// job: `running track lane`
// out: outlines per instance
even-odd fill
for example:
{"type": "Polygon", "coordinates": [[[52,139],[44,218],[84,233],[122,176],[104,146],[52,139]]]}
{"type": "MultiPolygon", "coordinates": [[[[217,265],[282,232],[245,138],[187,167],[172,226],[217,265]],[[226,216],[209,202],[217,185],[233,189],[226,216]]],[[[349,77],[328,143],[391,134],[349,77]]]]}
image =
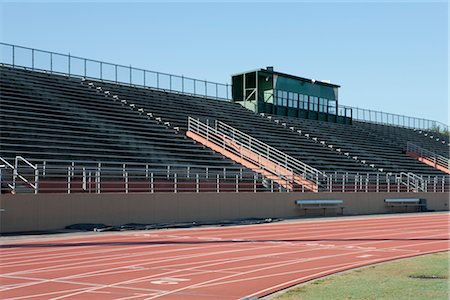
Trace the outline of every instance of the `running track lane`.
{"type": "Polygon", "coordinates": [[[0,299],[216,299],[240,299],[246,297],[259,297],[296,284],[337,272],[383,261],[449,250],[449,213],[414,215],[307,220],[299,220],[272,224],[169,230],[87,234],[44,238],[29,238],[17,241],[2,241],[0,248],[0,299]]]}

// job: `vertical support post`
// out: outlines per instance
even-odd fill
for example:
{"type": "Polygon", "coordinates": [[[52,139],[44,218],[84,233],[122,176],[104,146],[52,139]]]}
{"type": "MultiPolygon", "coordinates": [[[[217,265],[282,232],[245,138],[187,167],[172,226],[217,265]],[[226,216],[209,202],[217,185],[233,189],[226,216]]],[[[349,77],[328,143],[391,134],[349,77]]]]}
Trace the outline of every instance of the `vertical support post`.
{"type": "Polygon", "coordinates": [[[196,80],[194,79],[193,78],[194,82],[194,93],[192,94],[196,95],[196,80]]]}
{"type": "Polygon", "coordinates": [[[104,63],[100,62],[100,80],[103,81],[102,72],[103,66],[102,68],[103,64],[104,63]]]}
{"type": "Polygon", "coordinates": [[[182,74],[181,79],[182,83],[181,81],[182,84],[182,93],[184,93],[184,77],[182,74]]]}
{"type": "Polygon", "coordinates": [[[34,72],[34,49],[32,49],[32,69],[34,72]]]}
{"type": "Polygon", "coordinates": [[[226,87],[226,98],[229,99],[229,85],[227,82],[226,87]]]}
{"type": "Polygon", "coordinates": [[[239,186],[238,181],[239,183],[238,178],[238,174],[236,174],[235,177],[235,183],[236,193],[240,192],[239,191],[239,186]]]}
{"type": "Polygon", "coordinates": [[[12,45],[12,62],[13,68],[15,65],[15,47],[16,46],[12,45]]]}
{"type": "Polygon", "coordinates": [[[70,167],[66,168],[68,169],[67,176],[67,193],[70,194],[71,192],[71,174],[70,167]]]}
{"type": "Polygon", "coordinates": [[[257,189],[256,185],[257,183],[257,176],[255,173],[253,177],[254,180],[253,181],[254,193],[256,193],[257,189]]]}
{"type": "Polygon", "coordinates": [[[169,74],[169,90],[172,91],[172,76],[173,75],[169,74]]]}
{"type": "Polygon", "coordinates": [[[98,163],[98,168],[97,166],[98,174],[98,179],[97,186],[98,184],[97,189],[97,193],[101,193],[101,163],[98,163]]]}
{"type": "Polygon", "coordinates": [[[50,53],[50,72],[53,73],[53,53],[50,53]]]}
{"type": "Polygon", "coordinates": [[[132,85],[132,69],[131,64],[129,68],[130,72],[130,85],[132,85]]]}
{"type": "Polygon", "coordinates": [[[143,83],[144,87],[146,87],[146,72],[147,71],[143,70],[143,81],[144,85],[143,83]]]}
{"type": "Polygon", "coordinates": [[[68,57],[68,74],[70,78],[71,70],[71,57],[69,52],[68,57]]]}
{"type": "Polygon", "coordinates": [[[174,193],[177,193],[178,186],[177,183],[177,173],[174,173],[174,193]]]}
{"type": "Polygon", "coordinates": [[[220,191],[220,178],[219,174],[216,174],[216,192],[219,193],[220,191]]]}
{"type": "Polygon", "coordinates": [[[157,87],[159,90],[159,72],[155,73],[157,74],[157,87]]]}
{"type": "Polygon", "coordinates": [[[196,173],[196,193],[199,193],[199,175],[200,174],[196,173]]]}
{"type": "Polygon", "coordinates": [[[154,193],[154,174],[152,171],[150,174],[150,192],[153,193],[154,193]]]}
{"type": "Polygon", "coordinates": [[[82,190],[86,191],[87,187],[87,185],[86,170],[84,166],[82,169],[82,190]]]}
{"type": "Polygon", "coordinates": [[[117,83],[118,78],[117,71],[117,65],[115,65],[115,82],[117,83]]]}
{"type": "Polygon", "coordinates": [[[36,194],[38,193],[39,183],[39,171],[37,167],[37,165],[36,163],[34,172],[35,186],[34,193],[36,194]]]}

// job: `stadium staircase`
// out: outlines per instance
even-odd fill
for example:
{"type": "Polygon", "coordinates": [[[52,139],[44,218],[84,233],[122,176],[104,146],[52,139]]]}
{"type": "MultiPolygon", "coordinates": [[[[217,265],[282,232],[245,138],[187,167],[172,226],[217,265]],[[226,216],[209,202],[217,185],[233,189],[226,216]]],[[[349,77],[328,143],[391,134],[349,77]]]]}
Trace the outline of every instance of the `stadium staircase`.
{"type": "Polygon", "coordinates": [[[407,144],[407,155],[439,170],[448,174],[450,174],[450,159],[434,152],[428,150],[413,143],[409,142],[407,144]]]}
{"type": "Polygon", "coordinates": [[[322,172],[256,139],[222,122],[216,120],[214,128],[198,120],[189,117],[187,136],[258,173],[275,182],[290,191],[307,191],[318,192],[321,184],[321,180],[326,182],[326,175],[322,172]]]}

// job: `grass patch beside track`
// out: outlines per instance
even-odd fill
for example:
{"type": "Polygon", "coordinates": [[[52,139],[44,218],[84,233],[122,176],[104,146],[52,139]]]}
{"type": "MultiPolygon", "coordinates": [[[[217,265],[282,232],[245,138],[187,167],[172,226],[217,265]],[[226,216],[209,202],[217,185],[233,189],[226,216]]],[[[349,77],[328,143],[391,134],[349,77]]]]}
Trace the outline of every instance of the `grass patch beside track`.
{"type": "Polygon", "coordinates": [[[278,300],[317,299],[391,299],[399,300],[422,299],[446,300],[449,299],[449,257],[450,252],[444,252],[398,260],[361,268],[341,274],[334,275],[312,281],[291,289],[270,299],[278,300]]]}

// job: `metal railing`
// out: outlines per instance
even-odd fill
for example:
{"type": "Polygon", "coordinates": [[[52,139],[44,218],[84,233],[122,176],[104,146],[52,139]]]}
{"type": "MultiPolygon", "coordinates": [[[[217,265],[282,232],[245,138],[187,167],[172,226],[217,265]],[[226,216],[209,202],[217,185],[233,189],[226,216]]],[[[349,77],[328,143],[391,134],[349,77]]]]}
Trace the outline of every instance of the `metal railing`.
{"type": "MultiPolygon", "coordinates": [[[[14,190],[8,185],[12,183],[12,173],[1,177],[2,192],[27,193],[31,192],[40,193],[177,193],[188,192],[192,193],[209,192],[215,193],[230,192],[236,193],[247,192],[289,192],[272,180],[266,183],[264,177],[243,167],[232,167],[150,164],[119,162],[75,161],[55,160],[27,160],[35,169],[30,166],[25,168],[19,167],[17,171],[16,185],[14,190]],[[31,188],[22,178],[35,185],[36,189],[31,188]]],[[[417,189],[413,182],[415,179],[410,178],[410,183],[405,175],[395,174],[334,172],[328,173],[321,192],[344,192],[348,193],[361,192],[418,192],[422,190],[426,192],[450,192],[450,176],[420,175],[422,189],[417,189]]],[[[306,192],[302,187],[297,187],[292,191],[299,192],[306,192]]],[[[14,166],[10,164],[9,169],[14,166]]]]}
{"type": "Polygon", "coordinates": [[[36,194],[38,193],[39,177],[39,172],[37,164],[33,164],[28,160],[20,156],[16,156],[14,165],[10,164],[5,158],[0,157],[0,161],[4,162],[1,168],[7,172],[1,172],[1,183],[5,183],[12,193],[16,193],[19,189],[21,191],[32,192],[36,194]]]}
{"type": "Polygon", "coordinates": [[[408,141],[407,144],[407,152],[410,152],[415,154],[423,158],[428,160],[436,165],[438,165],[448,170],[450,170],[450,159],[448,158],[433,152],[420,146],[408,141]]]}
{"type": "Polygon", "coordinates": [[[415,192],[423,192],[427,191],[427,186],[426,188],[427,183],[423,178],[411,172],[405,173],[406,172],[401,172],[398,177],[399,182],[404,185],[408,188],[408,191],[415,192]]]}
{"type": "MultiPolygon", "coordinates": [[[[239,158],[243,161],[240,163],[248,162],[252,165],[247,167],[255,166],[257,167],[253,171],[266,175],[265,179],[271,181],[275,181],[286,189],[292,189],[293,170],[288,167],[281,168],[276,166],[267,166],[267,160],[265,164],[260,157],[251,157],[250,153],[246,153],[241,149],[236,149],[239,147],[244,147],[241,142],[231,138],[227,139],[223,136],[225,135],[212,127],[208,123],[204,123],[197,119],[188,116],[188,133],[191,132],[197,135],[205,140],[214,144],[227,152],[222,155],[231,154],[239,158]]],[[[275,161],[269,161],[275,164],[275,161]]],[[[245,148],[250,151],[252,149],[245,148]]]]}
{"type": "Polygon", "coordinates": [[[290,170],[296,174],[314,182],[315,184],[320,185],[320,181],[326,180],[326,174],[295,158],[263,142],[239,130],[220,121],[215,120],[215,128],[217,132],[224,134],[240,145],[247,148],[253,152],[268,160],[273,162],[290,170]]]}
{"type": "MultiPolygon", "coordinates": [[[[36,190],[40,193],[179,193],[187,192],[194,193],[208,192],[213,193],[233,192],[231,193],[284,192],[289,192],[274,181],[264,182],[265,178],[257,173],[238,167],[225,167],[204,166],[129,164],[125,163],[77,161],[75,162],[67,161],[32,161],[39,171],[38,178],[39,185],[36,190]]],[[[411,182],[416,179],[410,178],[410,182],[405,184],[407,177],[399,174],[387,175],[376,173],[328,173],[321,192],[330,192],[358,193],[381,192],[450,192],[450,176],[421,176],[423,189],[419,189],[411,182]]],[[[21,187],[26,182],[16,182],[15,193],[24,193],[33,192],[33,189],[21,187]]],[[[20,170],[19,174],[26,179],[35,174],[31,167],[20,170]]],[[[6,185],[9,179],[2,177],[2,192],[10,192],[6,185]]],[[[298,186],[291,191],[298,192],[311,192],[298,186]]]]}
{"type": "Polygon", "coordinates": [[[380,124],[385,125],[390,125],[408,128],[416,129],[420,129],[429,131],[436,130],[440,132],[447,130],[449,130],[449,126],[443,123],[437,121],[421,118],[407,116],[379,111],[354,107],[343,105],[339,105],[340,108],[346,108],[352,110],[352,116],[353,120],[357,120],[365,122],[380,124]]]}
{"type": "Polygon", "coordinates": [[[42,71],[54,74],[60,74],[73,77],[89,78],[102,81],[164,90],[203,97],[225,100],[229,100],[231,96],[231,85],[214,82],[160,72],[153,71],[122,65],[74,56],[70,54],[65,54],[31,48],[5,43],[0,43],[0,61],[2,64],[30,69],[34,71],[42,71]]]}

